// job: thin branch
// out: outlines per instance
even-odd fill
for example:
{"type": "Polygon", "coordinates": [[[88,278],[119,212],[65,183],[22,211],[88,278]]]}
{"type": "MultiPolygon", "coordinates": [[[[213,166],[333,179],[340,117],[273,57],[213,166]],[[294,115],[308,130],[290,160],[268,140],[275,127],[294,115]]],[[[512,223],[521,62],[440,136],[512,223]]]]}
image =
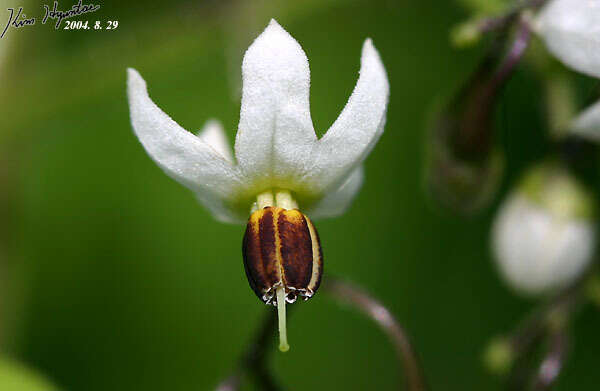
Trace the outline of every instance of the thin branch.
{"type": "MultiPolygon", "coordinates": [[[[508,381],[508,390],[523,390],[531,380],[532,372],[537,371],[534,377],[539,378],[543,376],[543,380],[535,381],[540,387],[545,384],[551,385],[560,373],[566,350],[566,336],[564,329],[570,316],[577,306],[581,297],[581,288],[586,278],[585,276],[572,286],[564,290],[540,308],[534,311],[518,329],[511,338],[511,344],[516,360],[508,381]],[[531,354],[543,341],[547,337],[550,345],[548,354],[538,369],[531,359],[531,354]],[[549,376],[551,369],[557,369],[553,375],[553,380],[548,384],[549,376]],[[554,366],[556,357],[560,357],[560,366],[554,366]]],[[[543,391],[548,388],[538,388],[543,391]]]]}
{"type": "MultiPolygon", "coordinates": [[[[513,74],[525,52],[531,37],[531,31],[527,22],[521,17],[517,30],[514,35],[506,31],[496,36],[477,67],[439,115],[435,127],[435,137],[439,137],[441,145],[448,149],[448,154],[458,161],[460,167],[468,162],[470,166],[477,167],[482,166],[482,162],[487,163],[490,158],[490,152],[493,147],[494,117],[497,103],[502,89],[513,74]]],[[[448,164],[453,165],[451,160],[448,164]]]]}
{"type": "Polygon", "coordinates": [[[486,17],[480,20],[477,27],[480,33],[486,33],[503,29],[513,23],[519,15],[525,10],[530,9],[535,11],[545,4],[548,0],[530,0],[526,1],[523,1],[518,4],[506,12],[498,16],[486,17]]]}
{"type": "Polygon", "coordinates": [[[397,320],[389,310],[380,302],[354,284],[330,277],[323,288],[336,299],[351,304],[375,322],[387,335],[390,340],[393,344],[406,376],[407,389],[411,391],[423,391],[427,389],[421,368],[416,354],[405,331],[397,320]]]}
{"type": "Polygon", "coordinates": [[[277,314],[272,308],[268,308],[264,319],[256,334],[240,359],[238,366],[234,373],[224,380],[217,386],[216,391],[238,391],[241,386],[243,375],[249,374],[260,390],[271,391],[279,391],[282,389],[267,368],[267,360],[269,353],[273,350],[274,336],[277,329],[277,314]]]}
{"type": "MultiPolygon", "coordinates": [[[[354,284],[329,277],[321,289],[329,294],[338,301],[347,303],[355,307],[378,324],[381,329],[387,334],[395,349],[406,375],[408,391],[423,391],[427,389],[417,356],[411,344],[405,331],[392,314],[384,305],[354,284]]],[[[217,386],[216,391],[239,391],[244,376],[249,375],[260,389],[268,391],[278,391],[282,389],[277,383],[267,367],[267,359],[269,354],[273,349],[274,336],[276,332],[277,319],[275,310],[269,309],[267,314],[258,331],[242,357],[234,373],[224,380],[217,386]]]]}
{"type": "Polygon", "coordinates": [[[580,296],[580,289],[584,279],[581,279],[573,286],[563,291],[541,307],[534,311],[521,327],[517,331],[512,338],[513,347],[516,349],[517,353],[521,353],[522,349],[531,343],[535,338],[540,336],[548,326],[549,319],[552,315],[560,312],[565,315],[572,311],[580,296]]]}
{"type": "Polygon", "coordinates": [[[567,355],[569,344],[567,334],[563,329],[554,333],[550,336],[548,352],[542,361],[540,365],[534,381],[533,389],[536,391],[541,391],[550,390],[555,383],[560,373],[567,355]]]}
{"type": "Polygon", "coordinates": [[[513,41],[511,46],[498,69],[490,82],[490,90],[494,92],[503,84],[512,73],[517,64],[519,63],[528,46],[531,36],[531,29],[528,22],[522,19],[521,20],[515,38],[513,41]]]}

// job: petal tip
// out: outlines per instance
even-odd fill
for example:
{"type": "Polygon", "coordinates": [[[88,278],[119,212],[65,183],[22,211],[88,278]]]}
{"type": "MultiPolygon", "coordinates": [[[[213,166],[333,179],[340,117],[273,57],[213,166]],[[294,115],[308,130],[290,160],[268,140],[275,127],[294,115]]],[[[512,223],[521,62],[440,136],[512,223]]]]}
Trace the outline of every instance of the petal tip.
{"type": "Polygon", "coordinates": [[[137,77],[141,77],[138,71],[135,69],[131,67],[129,67],[126,69],[129,80],[130,79],[137,77]]]}
{"type": "Polygon", "coordinates": [[[367,64],[371,64],[372,69],[375,69],[380,76],[381,80],[382,78],[387,89],[389,89],[389,83],[386,70],[380,55],[378,51],[374,45],[371,38],[367,38],[364,42],[361,54],[361,72],[364,65],[367,64]]]}
{"type": "Polygon", "coordinates": [[[221,127],[222,129],[222,125],[221,123],[218,119],[214,118],[211,118],[207,119],[204,126],[207,127],[221,127]]]}
{"type": "Polygon", "coordinates": [[[264,57],[264,50],[267,48],[280,45],[282,40],[281,37],[289,34],[279,25],[275,19],[271,19],[269,23],[263,31],[258,35],[250,46],[246,49],[242,63],[242,69],[251,56],[255,54],[256,59],[259,60],[264,57]]]}
{"type": "Polygon", "coordinates": [[[261,34],[261,36],[272,33],[280,33],[289,34],[275,19],[271,19],[266,27],[261,34]]]}
{"type": "Polygon", "coordinates": [[[196,135],[202,139],[204,134],[208,134],[216,130],[217,129],[223,129],[222,125],[220,121],[214,118],[210,118],[205,121],[205,122],[201,129],[196,132],[196,135]]]}
{"type": "Polygon", "coordinates": [[[373,43],[372,38],[368,38],[364,41],[361,54],[361,58],[363,61],[367,58],[375,57],[381,64],[381,59],[379,54],[373,43]]]}
{"type": "Polygon", "coordinates": [[[133,68],[127,68],[127,84],[131,93],[132,88],[133,89],[146,89],[146,84],[144,80],[141,76],[138,71],[133,68]]]}

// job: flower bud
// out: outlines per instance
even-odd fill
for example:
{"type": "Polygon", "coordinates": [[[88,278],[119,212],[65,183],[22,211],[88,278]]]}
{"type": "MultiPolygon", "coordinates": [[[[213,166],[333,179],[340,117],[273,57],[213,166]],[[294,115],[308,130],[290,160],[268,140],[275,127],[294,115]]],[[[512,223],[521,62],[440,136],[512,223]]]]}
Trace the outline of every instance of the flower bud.
{"type": "Polygon", "coordinates": [[[492,232],[492,245],[498,269],[508,285],[518,292],[529,296],[553,293],[572,284],[586,269],[592,258],[595,245],[595,229],[593,219],[594,202],[585,189],[560,167],[543,165],[532,170],[527,174],[519,187],[508,198],[501,207],[496,217],[492,232]]]}
{"type": "Polygon", "coordinates": [[[509,338],[503,337],[496,337],[490,342],[485,351],[483,356],[484,364],[490,372],[499,375],[505,375],[509,371],[513,364],[515,359],[515,352],[513,347],[509,338]]]}
{"type": "Polygon", "coordinates": [[[444,206],[460,214],[469,215],[476,213],[488,205],[499,184],[503,169],[503,156],[494,145],[494,114],[499,93],[506,80],[506,76],[495,77],[501,55],[495,52],[490,52],[456,94],[442,106],[436,108],[430,120],[426,169],[426,182],[430,193],[434,199],[444,206]]]}

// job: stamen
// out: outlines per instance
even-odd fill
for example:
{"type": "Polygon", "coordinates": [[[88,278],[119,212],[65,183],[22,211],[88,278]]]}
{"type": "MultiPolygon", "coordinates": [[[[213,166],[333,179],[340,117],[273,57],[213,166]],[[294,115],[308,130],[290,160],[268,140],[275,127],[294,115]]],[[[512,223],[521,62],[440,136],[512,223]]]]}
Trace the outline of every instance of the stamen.
{"type": "Polygon", "coordinates": [[[277,305],[279,324],[279,333],[280,339],[279,350],[282,352],[287,352],[290,348],[287,341],[286,318],[286,306],[285,289],[282,285],[276,288],[277,300],[277,305]]]}
{"type": "Polygon", "coordinates": [[[273,206],[274,204],[274,200],[273,193],[270,191],[259,194],[257,197],[257,205],[259,209],[263,209],[264,207],[273,206]]]}
{"type": "Polygon", "coordinates": [[[275,197],[276,205],[279,207],[290,210],[293,209],[298,209],[298,205],[294,199],[293,198],[289,191],[284,190],[280,190],[276,192],[275,197]]]}

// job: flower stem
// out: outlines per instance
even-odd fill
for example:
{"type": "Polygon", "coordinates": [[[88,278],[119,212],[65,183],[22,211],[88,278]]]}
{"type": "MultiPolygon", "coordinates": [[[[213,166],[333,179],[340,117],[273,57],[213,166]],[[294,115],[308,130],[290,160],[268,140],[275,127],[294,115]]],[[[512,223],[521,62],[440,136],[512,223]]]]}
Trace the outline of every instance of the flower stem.
{"type": "Polygon", "coordinates": [[[534,380],[534,390],[539,391],[549,390],[555,384],[563,366],[568,352],[568,334],[564,331],[556,331],[549,337],[549,348],[547,353],[540,365],[536,376],[534,380]]]}
{"type": "Polygon", "coordinates": [[[527,0],[525,1],[516,2],[516,6],[510,9],[505,13],[497,16],[485,17],[480,20],[478,24],[478,29],[480,33],[488,33],[486,32],[501,30],[511,23],[524,11],[528,9],[535,11],[543,6],[548,0],[527,0]]]}
{"type": "MultiPolygon", "coordinates": [[[[323,284],[323,289],[339,302],[345,302],[359,309],[378,324],[386,333],[400,358],[407,379],[408,391],[427,391],[426,383],[416,354],[404,329],[387,308],[381,303],[367,294],[356,285],[331,277],[323,284]]],[[[277,321],[275,311],[267,310],[265,319],[255,336],[250,342],[246,351],[243,355],[239,365],[231,375],[220,383],[216,389],[218,391],[240,391],[242,380],[245,375],[249,375],[259,389],[269,391],[278,391],[282,389],[275,380],[271,372],[267,367],[267,360],[272,344],[277,321]]]]}
{"type": "Polygon", "coordinates": [[[290,348],[287,339],[286,316],[286,308],[285,289],[283,286],[279,286],[276,290],[277,295],[277,299],[278,321],[280,342],[279,347],[280,352],[287,352],[290,348]]]}
{"type": "Polygon", "coordinates": [[[352,305],[374,321],[386,334],[394,347],[402,365],[406,378],[407,390],[412,391],[424,391],[428,389],[423,375],[417,355],[411,344],[407,334],[401,325],[389,310],[383,304],[356,285],[342,280],[329,277],[324,287],[328,293],[338,300],[346,302],[352,305]]]}
{"type": "Polygon", "coordinates": [[[554,383],[559,375],[566,357],[568,345],[568,337],[566,333],[567,324],[578,306],[582,304],[582,290],[587,277],[583,276],[577,283],[561,292],[544,305],[533,312],[511,338],[511,343],[515,358],[508,380],[508,389],[515,390],[524,390],[533,378],[535,390],[546,390],[554,383]],[[549,349],[538,368],[534,364],[535,360],[531,359],[542,342],[548,342],[549,349]]]}
{"type": "Polygon", "coordinates": [[[250,378],[255,385],[257,389],[268,391],[280,391],[282,388],[277,381],[267,366],[268,356],[272,349],[273,341],[273,336],[276,331],[277,317],[276,313],[270,308],[265,308],[265,316],[258,329],[242,355],[238,364],[231,375],[218,384],[215,391],[239,391],[242,385],[243,379],[246,375],[250,378]]]}

